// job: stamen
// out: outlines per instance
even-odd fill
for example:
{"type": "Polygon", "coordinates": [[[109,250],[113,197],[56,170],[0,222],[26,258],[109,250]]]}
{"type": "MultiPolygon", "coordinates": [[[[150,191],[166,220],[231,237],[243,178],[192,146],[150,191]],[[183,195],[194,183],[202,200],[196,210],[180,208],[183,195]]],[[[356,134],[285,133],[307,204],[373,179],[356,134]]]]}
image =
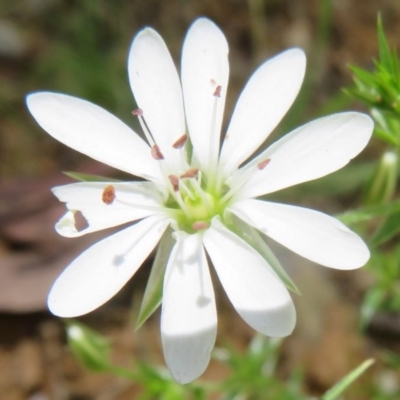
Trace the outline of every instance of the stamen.
{"type": "Polygon", "coordinates": [[[154,144],[151,148],[151,154],[153,158],[157,160],[161,160],[165,158],[164,157],[160,150],[158,145],[154,144]]]}
{"type": "Polygon", "coordinates": [[[115,193],[115,189],[113,185],[108,185],[103,191],[102,196],[102,200],[105,204],[110,205],[113,203],[116,197],[115,193]]]}
{"type": "Polygon", "coordinates": [[[244,170],[238,178],[234,187],[229,190],[222,198],[220,203],[223,204],[227,201],[250,179],[253,174],[257,170],[261,171],[262,170],[271,162],[271,158],[268,158],[263,161],[244,170]]]}
{"type": "Polygon", "coordinates": [[[170,181],[174,191],[177,192],[179,191],[179,178],[175,175],[169,175],[168,177],[170,181]]]}
{"type": "Polygon", "coordinates": [[[262,170],[270,163],[271,159],[269,158],[267,158],[267,159],[257,164],[257,168],[260,170],[262,170]]]}
{"type": "Polygon", "coordinates": [[[221,85],[218,85],[215,90],[213,96],[218,97],[222,96],[221,95],[221,89],[222,89],[221,85]]]}
{"type": "Polygon", "coordinates": [[[195,230],[200,230],[208,228],[210,225],[210,223],[209,222],[201,221],[197,221],[193,223],[192,228],[195,230]]]}
{"type": "Polygon", "coordinates": [[[182,148],[185,144],[188,138],[188,135],[186,134],[182,135],[172,146],[174,149],[178,149],[182,148]]]}
{"type": "Polygon", "coordinates": [[[180,176],[180,178],[196,178],[199,172],[199,169],[197,168],[192,168],[188,170],[185,173],[180,176]]]}
{"type": "Polygon", "coordinates": [[[149,130],[144,120],[143,115],[143,110],[139,108],[133,111],[132,110],[132,114],[138,118],[140,124],[144,134],[147,140],[151,147],[153,147],[155,146],[155,142],[151,135],[149,130]]]}
{"type": "Polygon", "coordinates": [[[143,114],[143,110],[139,108],[135,110],[134,110],[131,112],[133,116],[142,116],[143,114]]]}

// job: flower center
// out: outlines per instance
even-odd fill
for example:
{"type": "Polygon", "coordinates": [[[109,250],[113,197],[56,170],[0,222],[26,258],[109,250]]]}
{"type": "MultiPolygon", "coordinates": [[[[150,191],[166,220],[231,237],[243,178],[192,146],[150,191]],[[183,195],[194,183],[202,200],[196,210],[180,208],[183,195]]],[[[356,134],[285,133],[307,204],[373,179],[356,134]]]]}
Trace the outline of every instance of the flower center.
{"type": "Polygon", "coordinates": [[[168,177],[170,182],[169,191],[170,195],[165,204],[166,209],[172,214],[178,226],[178,229],[186,231],[188,233],[192,233],[210,227],[211,219],[216,215],[221,215],[223,211],[224,207],[220,201],[222,197],[220,193],[212,193],[207,191],[205,182],[202,179],[202,172],[195,168],[191,168],[179,177],[172,175],[168,177]]]}

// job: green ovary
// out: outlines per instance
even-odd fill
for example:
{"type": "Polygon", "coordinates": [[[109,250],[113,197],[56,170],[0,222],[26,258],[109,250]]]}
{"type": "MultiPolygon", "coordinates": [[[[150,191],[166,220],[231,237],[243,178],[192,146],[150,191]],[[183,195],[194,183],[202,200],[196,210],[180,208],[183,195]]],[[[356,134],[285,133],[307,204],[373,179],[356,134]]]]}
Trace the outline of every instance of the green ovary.
{"type": "Polygon", "coordinates": [[[180,229],[189,233],[194,233],[200,230],[194,228],[194,223],[201,223],[210,224],[212,218],[216,215],[221,214],[216,199],[210,194],[204,191],[202,196],[196,194],[192,197],[186,196],[183,197],[185,211],[176,203],[177,208],[181,211],[181,215],[176,220],[180,229]]]}
{"type": "Polygon", "coordinates": [[[209,193],[204,193],[205,201],[200,197],[196,197],[192,199],[188,196],[184,199],[190,218],[193,222],[198,221],[209,221],[215,214],[214,210],[215,202],[213,197],[209,193]]]}

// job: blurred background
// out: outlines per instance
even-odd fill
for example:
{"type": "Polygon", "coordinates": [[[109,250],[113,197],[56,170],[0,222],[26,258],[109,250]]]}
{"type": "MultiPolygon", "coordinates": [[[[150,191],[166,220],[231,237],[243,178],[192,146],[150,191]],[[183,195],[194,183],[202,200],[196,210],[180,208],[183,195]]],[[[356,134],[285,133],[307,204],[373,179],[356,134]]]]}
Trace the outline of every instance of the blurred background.
{"type": "MultiPolygon", "coordinates": [[[[57,142],[38,127],[25,106],[26,93],[45,90],[61,92],[87,99],[109,110],[139,132],[131,112],[136,106],[128,84],[126,65],[127,54],[133,35],[145,25],[152,26],[163,36],[179,68],[181,46],[187,28],[197,16],[207,16],[217,23],[226,35],[230,48],[231,75],[226,111],[226,123],[241,89],[252,72],[263,60],[289,47],[297,46],[304,49],[308,58],[307,75],[300,96],[273,136],[273,140],[294,127],[318,116],[347,109],[363,109],[361,105],[353,102],[340,89],[352,84],[349,64],[373,69],[373,58],[377,56],[376,20],[380,11],[390,46],[400,48],[400,2],[396,0],[210,0],[200,1],[178,0],[0,0],[0,400],[41,400],[132,399],[141,390],[132,383],[106,374],[97,375],[87,371],[73,358],[66,345],[63,323],[46,311],[46,296],[53,281],[68,263],[90,244],[102,237],[103,233],[76,239],[65,239],[58,236],[52,227],[65,210],[50,193],[50,187],[71,182],[61,171],[76,171],[125,178],[121,173],[79,154],[57,142]]],[[[304,392],[318,396],[362,361],[387,349],[400,352],[400,320],[378,315],[364,334],[359,332],[359,310],[362,296],[372,279],[365,271],[340,272],[323,269],[276,246],[275,251],[303,294],[294,296],[299,316],[295,333],[284,342],[277,372],[284,379],[294,368],[302,371],[304,392]]],[[[110,337],[114,346],[112,358],[122,365],[129,366],[137,360],[163,364],[157,314],[134,334],[131,321],[148,275],[147,264],[117,297],[100,309],[81,320],[110,337]]],[[[370,160],[381,151],[381,144],[373,141],[347,172],[279,193],[273,197],[284,202],[304,205],[334,214],[347,210],[357,204],[362,186],[371,171],[370,160]]],[[[224,346],[228,343],[238,349],[245,349],[254,333],[235,314],[217,283],[219,318],[218,344],[224,346]]],[[[346,399],[385,399],[374,395],[373,385],[399,385],[398,372],[378,364],[348,392],[346,399]]],[[[213,362],[203,377],[207,380],[223,379],[228,373],[220,363],[213,362]]]]}

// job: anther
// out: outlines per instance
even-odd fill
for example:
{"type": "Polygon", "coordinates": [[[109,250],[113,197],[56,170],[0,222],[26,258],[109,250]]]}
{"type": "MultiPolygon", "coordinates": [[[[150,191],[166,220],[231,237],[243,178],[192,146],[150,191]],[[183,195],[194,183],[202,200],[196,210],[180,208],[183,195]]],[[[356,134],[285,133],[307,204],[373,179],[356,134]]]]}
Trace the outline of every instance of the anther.
{"type": "Polygon", "coordinates": [[[156,144],[151,147],[151,154],[153,158],[157,160],[161,160],[165,158],[164,157],[160,150],[158,144],[157,146],[156,144]]]}
{"type": "Polygon", "coordinates": [[[178,149],[182,148],[185,144],[188,138],[188,135],[186,134],[182,135],[172,146],[174,149],[178,149]]]}
{"type": "Polygon", "coordinates": [[[175,175],[169,175],[168,177],[175,192],[179,191],[179,178],[175,175]]]}
{"type": "Polygon", "coordinates": [[[143,110],[139,108],[135,110],[134,110],[131,112],[133,116],[142,116],[143,114],[143,110]]]}
{"type": "Polygon", "coordinates": [[[210,225],[210,223],[209,222],[201,221],[197,221],[193,223],[192,228],[197,231],[200,230],[208,228],[210,225]]]}
{"type": "Polygon", "coordinates": [[[260,170],[262,170],[270,163],[271,159],[269,158],[267,158],[267,159],[257,164],[257,168],[260,170]]]}
{"type": "Polygon", "coordinates": [[[199,170],[198,168],[192,168],[188,170],[185,173],[180,176],[180,178],[193,178],[197,177],[199,170]]]}
{"type": "Polygon", "coordinates": [[[213,96],[218,97],[222,96],[221,95],[221,89],[222,89],[221,85],[218,85],[215,90],[213,96]]]}
{"type": "Polygon", "coordinates": [[[116,197],[115,193],[115,189],[113,185],[108,185],[103,191],[102,196],[102,200],[105,204],[110,205],[113,203],[116,197]]]}

